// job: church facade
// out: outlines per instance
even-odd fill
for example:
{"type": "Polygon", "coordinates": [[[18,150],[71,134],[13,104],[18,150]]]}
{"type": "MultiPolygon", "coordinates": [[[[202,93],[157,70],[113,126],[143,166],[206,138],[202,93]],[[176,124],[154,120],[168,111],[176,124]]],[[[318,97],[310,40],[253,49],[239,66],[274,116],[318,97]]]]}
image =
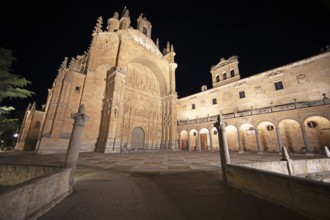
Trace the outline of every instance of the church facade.
{"type": "Polygon", "coordinates": [[[16,148],[23,150],[34,150],[38,153],[64,153],[67,149],[72,128],[71,113],[77,112],[79,105],[85,104],[86,114],[90,117],[84,129],[84,137],[81,151],[94,151],[108,153],[120,152],[125,143],[130,150],[151,149],[194,150],[198,151],[219,149],[217,130],[214,126],[217,115],[221,114],[227,123],[226,130],[229,148],[234,151],[277,152],[282,145],[287,146],[290,151],[311,153],[320,151],[323,146],[330,144],[330,102],[327,97],[330,91],[330,51],[316,56],[246,78],[240,79],[237,56],[224,59],[211,68],[212,88],[202,87],[202,92],[178,99],[176,91],[175,73],[177,66],[174,60],[175,54],[173,46],[168,43],[162,53],[159,48],[158,41],[154,42],[151,38],[152,25],[144,16],[138,16],[136,29],[132,28],[128,9],[125,8],[121,16],[117,13],[107,21],[107,29],[102,31],[102,18],[98,19],[91,44],[87,52],[68,61],[67,57],[62,63],[52,87],[48,92],[48,97],[43,111],[36,110],[34,105],[28,107],[21,128],[16,148]]]}

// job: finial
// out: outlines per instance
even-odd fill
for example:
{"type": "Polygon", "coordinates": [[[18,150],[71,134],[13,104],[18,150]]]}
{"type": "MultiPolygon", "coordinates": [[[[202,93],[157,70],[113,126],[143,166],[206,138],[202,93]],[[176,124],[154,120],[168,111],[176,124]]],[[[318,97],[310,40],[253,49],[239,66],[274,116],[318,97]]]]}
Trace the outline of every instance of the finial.
{"type": "Polygon", "coordinates": [[[68,57],[64,57],[64,60],[62,62],[59,70],[62,70],[68,67],[67,66],[68,57]]]}
{"type": "Polygon", "coordinates": [[[172,43],[170,51],[173,52],[174,52],[174,47],[172,43]]]}
{"type": "Polygon", "coordinates": [[[167,41],[166,52],[166,53],[170,52],[170,45],[169,41],[167,41]]]}

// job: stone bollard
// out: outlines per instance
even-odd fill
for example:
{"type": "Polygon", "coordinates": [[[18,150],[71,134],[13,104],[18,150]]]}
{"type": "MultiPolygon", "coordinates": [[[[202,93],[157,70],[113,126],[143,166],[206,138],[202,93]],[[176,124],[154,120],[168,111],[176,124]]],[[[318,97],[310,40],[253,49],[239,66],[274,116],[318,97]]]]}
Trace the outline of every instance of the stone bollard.
{"type": "Polygon", "coordinates": [[[293,165],[290,158],[285,146],[282,146],[281,151],[282,149],[282,157],[281,161],[286,161],[287,163],[288,174],[291,176],[294,175],[293,165]]]}
{"type": "Polygon", "coordinates": [[[327,146],[324,146],[324,148],[325,154],[327,158],[330,158],[330,154],[329,150],[327,146]]]}
{"type": "Polygon", "coordinates": [[[70,192],[72,192],[74,179],[79,152],[82,139],[83,131],[85,125],[85,121],[87,121],[89,117],[85,114],[85,108],[83,104],[81,104],[79,108],[79,109],[78,113],[72,113],[71,116],[74,120],[72,131],[66,155],[64,167],[67,168],[72,168],[69,179],[69,184],[70,192]]]}

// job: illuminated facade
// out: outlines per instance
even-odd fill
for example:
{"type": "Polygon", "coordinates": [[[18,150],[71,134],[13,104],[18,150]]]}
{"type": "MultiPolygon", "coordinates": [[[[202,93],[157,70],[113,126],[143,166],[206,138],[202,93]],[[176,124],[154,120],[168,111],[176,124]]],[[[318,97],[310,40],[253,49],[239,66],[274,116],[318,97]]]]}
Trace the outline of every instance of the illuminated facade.
{"type": "Polygon", "coordinates": [[[320,151],[322,146],[330,145],[330,103],[327,95],[330,91],[330,51],[325,53],[255,75],[244,79],[240,79],[237,56],[221,59],[219,63],[211,68],[212,88],[208,89],[204,85],[201,92],[178,100],[176,92],[175,72],[177,65],[174,61],[175,51],[169,43],[162,53],[159,49],[158,40],[155,42],[150,38],[152,25],[142,14],[137,20],[137,29],[131,28],[129,10],[125,8],[121,16],[116,13],[107,22],[106,31],[102,30],[102,19],[99,18],[93,34],[91,46],[85,54],[76,57],[69,62],[65,59],[49,92],[44,111],[38,111],[33,107],[27,109],[16,148],[23,150],[35,150],[39,153],[64,153],[67,149],[72,127],[71,113],[76,112],[80,103],[86,106],[86,114],[91,117],[86,124],[83,143],[80,151],[95,151],[109,153],[120,152],[125,143],[132,149],[211,150],[219,149],[217,132],[213,124],[220,111],[227,124],[226,132],[230,150],[239,152],[250,151],[261,153],[265,151],[278,152],[282,145],[286,146],[290,151],[311,153],[320,151]]]}

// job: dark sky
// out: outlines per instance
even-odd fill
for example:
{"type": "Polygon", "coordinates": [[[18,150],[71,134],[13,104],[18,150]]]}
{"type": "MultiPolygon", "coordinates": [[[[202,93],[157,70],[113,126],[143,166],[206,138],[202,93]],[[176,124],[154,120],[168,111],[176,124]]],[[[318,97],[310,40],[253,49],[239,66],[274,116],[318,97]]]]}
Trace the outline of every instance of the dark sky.
{"type": "Polygon", "coordinates": [[[9,102],[19,109],[25,109],[28,102],[37,101],[38,108],[45,103],[47,95],[47,89],[51,87],[64,56],[72,57],[83,53],[91,42],[93,30],[98,16],[102,16],[104,20],[104,30],[107,19],[112,16],[115,11],[121,12],[125,5],[130,9],[132,25],[135,29],[137,16],[143,12],[152,24],[152,40],[159,36],[161,49],[165,46],[167,41],[174,45],[178,66],[176,74],[177,80],[177,90],[179,97],[184,97],[200,91],[200,87],[205,84],[211,89],[211,82],[210,67],[218,63],[221,57],[228,58],[234,55],[239,56],[239,65],[241,76],[245,77],[321,53],[319,49],[330,44],[330,0],[318,0],[308,1],[304,0],[276,1],[269,0],[257,1],[214,1],[202,0],[199,4],[179,1],[152,1],[148,2],[140,1],[110,1],[106,3],[99,1],[89,1],[88,5],[80,1],[42,1],[38,3],[31,1],[1,1],[0,6],[2,12],[0,16],[0,47],[12,49],[17,60],[13,66],[13,72],[22,75],[33,83],[28,88],[36,92],[36,96],[25,100],[9,102]]]}

